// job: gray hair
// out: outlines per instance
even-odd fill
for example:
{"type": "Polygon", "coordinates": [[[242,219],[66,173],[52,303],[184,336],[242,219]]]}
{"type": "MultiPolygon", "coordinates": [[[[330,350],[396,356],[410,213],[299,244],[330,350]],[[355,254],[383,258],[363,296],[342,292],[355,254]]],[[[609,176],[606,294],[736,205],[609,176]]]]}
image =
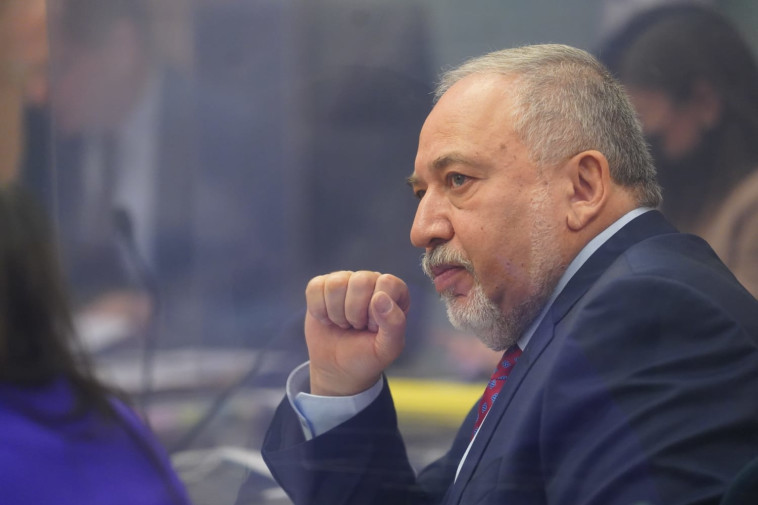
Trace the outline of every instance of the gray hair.
{"type": "Polygon", "coordinates": [[[456,81],[473,74],[499,74],[513,78],[515,84],[511,90],[515,105],[512,125],[515,133],[527,147],[534,162],[543,168],[586,150],[594,149],[604,154],[609,162],[611,178],[618,184],[629,188],[634,192],[638,205],[656,207],[661,203],[661,189],[656,180],[656,171],[634,110],[623,88],[595,58],[585,51],[565,45],[545,44],[501,50],[468,60],[458,67],[444,73],[435,92],[437,101],[456,81]]]}

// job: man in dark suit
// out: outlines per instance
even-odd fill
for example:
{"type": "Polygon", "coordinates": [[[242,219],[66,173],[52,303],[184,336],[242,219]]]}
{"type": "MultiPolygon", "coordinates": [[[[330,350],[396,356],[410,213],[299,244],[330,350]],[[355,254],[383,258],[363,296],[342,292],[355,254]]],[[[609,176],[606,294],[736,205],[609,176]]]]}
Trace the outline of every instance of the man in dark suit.
{"type": "MultiPolygon", "coordinates": [[[[447,454],[417,475],[408,463],[389,391],[382,373],[402,351],[409,296],[403,280],[375,272],[338,272],[316,277],[307,285],[305,331],[311,361],[290,375],[287,398],[281,404],[265,439],[263,453],[272,473],[296,504],[467,504],[550,505],[716,504],[732,478],[758,451],[758,304],[700,238],[676,232],[655,209],[661,198],[650,157],[628,99],[606,70],[585,52],[558,44],[499,51],[470,61],[444,76],[436,103],[421,132],[414,172],[409,181],[420,202],[410,236],[414,245],[426,249],[423,262],[455,325],[474,331],[491,348],[505,351],[503,367],[494,375],[482,404],[472,409],[447,454]]],[[[238,500],[245,503],[245,487],[238,500]]]]}

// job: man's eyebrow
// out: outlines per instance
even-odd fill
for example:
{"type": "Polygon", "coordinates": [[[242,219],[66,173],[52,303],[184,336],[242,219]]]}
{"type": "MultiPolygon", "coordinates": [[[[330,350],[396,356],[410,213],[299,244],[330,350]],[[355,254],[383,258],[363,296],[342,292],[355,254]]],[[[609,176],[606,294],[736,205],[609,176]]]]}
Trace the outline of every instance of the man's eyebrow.
{"type": "Polygon", "coordinates": [[[451,153],[446,155],[441,156],[432,162],[432,170],[438,171],[443,169],[452,164],[475,165],[470,159],[459,153],[451,153]]]}
{"type": "MultiPolygon", "coordinates": [[[[455,164],[461,164],[471,166],[476,165],[470,159],[458,153],[451,153],[439,157],[432,162],[431,167],[433,171],[438,172],[450,165],[455,164]]],[[[418,179],[415,175],[411,175],[406,179],[407,184],[412,187],[419,183],[418,179]]]]}

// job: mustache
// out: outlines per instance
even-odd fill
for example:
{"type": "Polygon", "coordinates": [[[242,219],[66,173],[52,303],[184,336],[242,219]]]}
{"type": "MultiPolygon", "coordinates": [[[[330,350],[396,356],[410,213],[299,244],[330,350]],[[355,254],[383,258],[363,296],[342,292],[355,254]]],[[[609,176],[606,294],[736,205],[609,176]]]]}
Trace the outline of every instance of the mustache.
{"type": "Polygon", "coordinates": [[[434,279],[433,269],[439,266],[448,265],[458,266],[463,268],[474,276],[474,270],[473,265],[469,259],[461,252],[452,248],[447,243],[434,248],[429,252],[422,253],[421,262],[421,266],[424,273],[430,278],[434,279]]]}

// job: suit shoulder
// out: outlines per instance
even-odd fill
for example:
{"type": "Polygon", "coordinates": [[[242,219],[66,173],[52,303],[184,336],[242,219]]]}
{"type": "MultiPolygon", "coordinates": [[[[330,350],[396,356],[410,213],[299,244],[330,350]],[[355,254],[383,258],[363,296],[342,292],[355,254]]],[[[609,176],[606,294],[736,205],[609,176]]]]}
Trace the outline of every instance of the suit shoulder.
{"type": "Polygon", "coordinates": [[[758,301],[744,288],[703,239],[693,235],[681,234],[672,234],[653,237],[636,244],[623,253],[600,277],[588,291],[578,306],[592,308],[591,313],[615,312],[628,323],[674,321],[682,327],[696,326],[708,315],[712,320],[719,319],[724,323],[741,328],[751,335],[753,341],[758,342],[758,301]]]}
{"type": "Polygon", "coordinates": [[[711,270],[715,274],[722,274],[729,272],[717,255],[704,239],[696,235],[681,233],[673,233],[654,236],[630,246],[619,258],[626,262],[631,270],[637,273],[669,276],[678,274],[683,275],[696,271],[711,270]]]}
{"type": "Polygon", "coordinates": [[[608,269],[601,278],[608,280],[629,278],[641,283],[668,284],[669,288],[698,293],[707,298],[718,296],[734,297],[745,300],[747,304],[756,303],[754,298],[741,286],[735,276],[725,265],[704,239],[694,235],[677,233],[656,236],[635,244],[622,254],[608,269]]]}

